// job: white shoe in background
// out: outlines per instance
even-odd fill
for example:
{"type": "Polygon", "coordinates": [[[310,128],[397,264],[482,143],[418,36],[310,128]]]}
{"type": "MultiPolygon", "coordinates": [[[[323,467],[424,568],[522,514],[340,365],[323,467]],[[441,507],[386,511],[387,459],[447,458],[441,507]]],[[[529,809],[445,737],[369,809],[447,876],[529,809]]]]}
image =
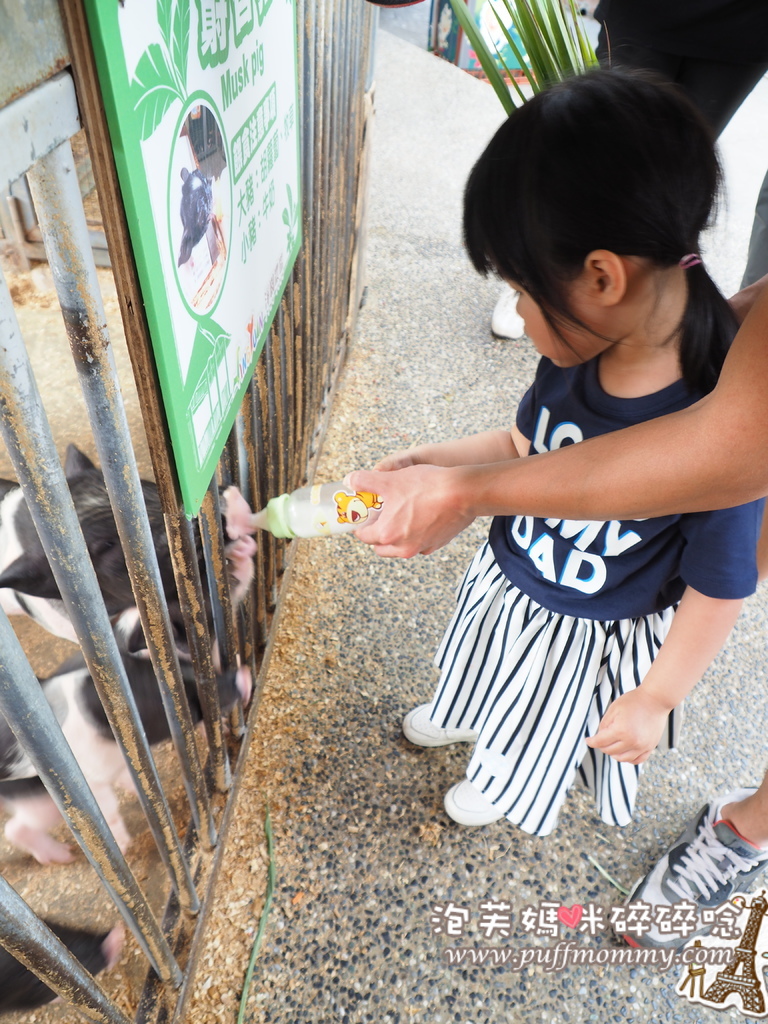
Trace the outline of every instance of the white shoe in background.
{"type": "Polygon", "coordinates": [[[517,313],[517,304],[519,293],[505,284],[493,312],[491,324],[491,332],[498,340],[515,340],[521,338],[525,332],[525,322],[517,313]]]}

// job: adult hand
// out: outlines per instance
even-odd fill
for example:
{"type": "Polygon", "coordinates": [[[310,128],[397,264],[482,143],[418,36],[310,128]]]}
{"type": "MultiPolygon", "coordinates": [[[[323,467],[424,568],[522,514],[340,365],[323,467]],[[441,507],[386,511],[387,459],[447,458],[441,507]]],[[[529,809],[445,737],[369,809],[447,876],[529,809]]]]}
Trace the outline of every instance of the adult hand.
{"type": "Polygon", "coordinates": [[[347,482],[355,490],[375,493],[382,498],[382,510],[374,522],[355,531],[356,538],[372,546],[377,554],[386,557],[410,558],[417,554],[429,554],[445,545],[473,521],[474,516],[463,510],[456,496],[458,491],[455,485],[457,470],[429,465],[415,465],[386,472],[356,471],[348,475],[347,482]]]}

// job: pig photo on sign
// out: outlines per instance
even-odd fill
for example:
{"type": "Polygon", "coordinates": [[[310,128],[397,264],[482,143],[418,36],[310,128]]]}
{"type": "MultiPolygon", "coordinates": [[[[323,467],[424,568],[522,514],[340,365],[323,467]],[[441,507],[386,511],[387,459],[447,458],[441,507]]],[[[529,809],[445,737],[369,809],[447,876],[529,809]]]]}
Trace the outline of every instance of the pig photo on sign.
{"type": "Polygon", "coordinates": [[[229,245],[228,238],[231,205],[230,186],[226,149],[217,117],[208,105],[197,103],[188,108],[172,149],[169,181],[170,241],[179,289],[186,303],[197,313],[204,313],[214,306],[223,284],[229,245]]]}
{"type": "Polygon", "coordinates": [[[177,266],[181,266],[189,260],[193,249],[204,236],[210,223],[213,205],[213,196],[210,180],[205,178],[199,170],[189,171],[184,167],[180,173],[183,182],[180,209],[183,232],[177,266]]]}

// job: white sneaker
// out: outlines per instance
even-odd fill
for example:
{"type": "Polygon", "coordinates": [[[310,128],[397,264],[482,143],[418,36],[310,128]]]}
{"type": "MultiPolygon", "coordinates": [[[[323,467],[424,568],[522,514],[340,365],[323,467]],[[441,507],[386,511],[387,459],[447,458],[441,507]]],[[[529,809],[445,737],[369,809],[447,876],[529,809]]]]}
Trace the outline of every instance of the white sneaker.
{"type": "Polygon", "coordinates": [[[483,795],[467,778],[456,784],[447,791],[444,798],[444,804],[446,812],[454,821],[465,826],[475,827],[486,825],[499,820],[505,816],[503,811],[486,799],[483,795]]]}
{"type": "Polygon", "coordinates": [[[404,718],[402,724],[402,730],[406,738],[413,744],[425,747],[437,747],[460,742],[474,742],[477,738],[478,733],[474,730],[450,729],[439,728],[430,721],[431,704],[424,704],[410,711],[404,718]]]}
{"type": "Polygon", "coordinates": [[[492,314],[491,329],[493,336],[500,340],[515,340],[523,337],[525,330],[525,321],[517,314],[517,304],[519,293],[505,284],[492,314]]]}

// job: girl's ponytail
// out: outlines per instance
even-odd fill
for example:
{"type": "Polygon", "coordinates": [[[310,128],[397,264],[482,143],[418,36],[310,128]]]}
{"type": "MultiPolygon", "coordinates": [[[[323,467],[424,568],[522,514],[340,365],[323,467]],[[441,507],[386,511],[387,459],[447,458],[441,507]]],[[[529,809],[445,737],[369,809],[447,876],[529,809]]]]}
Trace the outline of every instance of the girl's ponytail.
{"type": "Polygon", "coordinates": [[[683,378],[691,389],[707,393],[715,387],[727,352],[738,328],[738,323],[729,304],[702,264],[686,268],[688,299],[681,324],[680,359],[683,378]]]}

